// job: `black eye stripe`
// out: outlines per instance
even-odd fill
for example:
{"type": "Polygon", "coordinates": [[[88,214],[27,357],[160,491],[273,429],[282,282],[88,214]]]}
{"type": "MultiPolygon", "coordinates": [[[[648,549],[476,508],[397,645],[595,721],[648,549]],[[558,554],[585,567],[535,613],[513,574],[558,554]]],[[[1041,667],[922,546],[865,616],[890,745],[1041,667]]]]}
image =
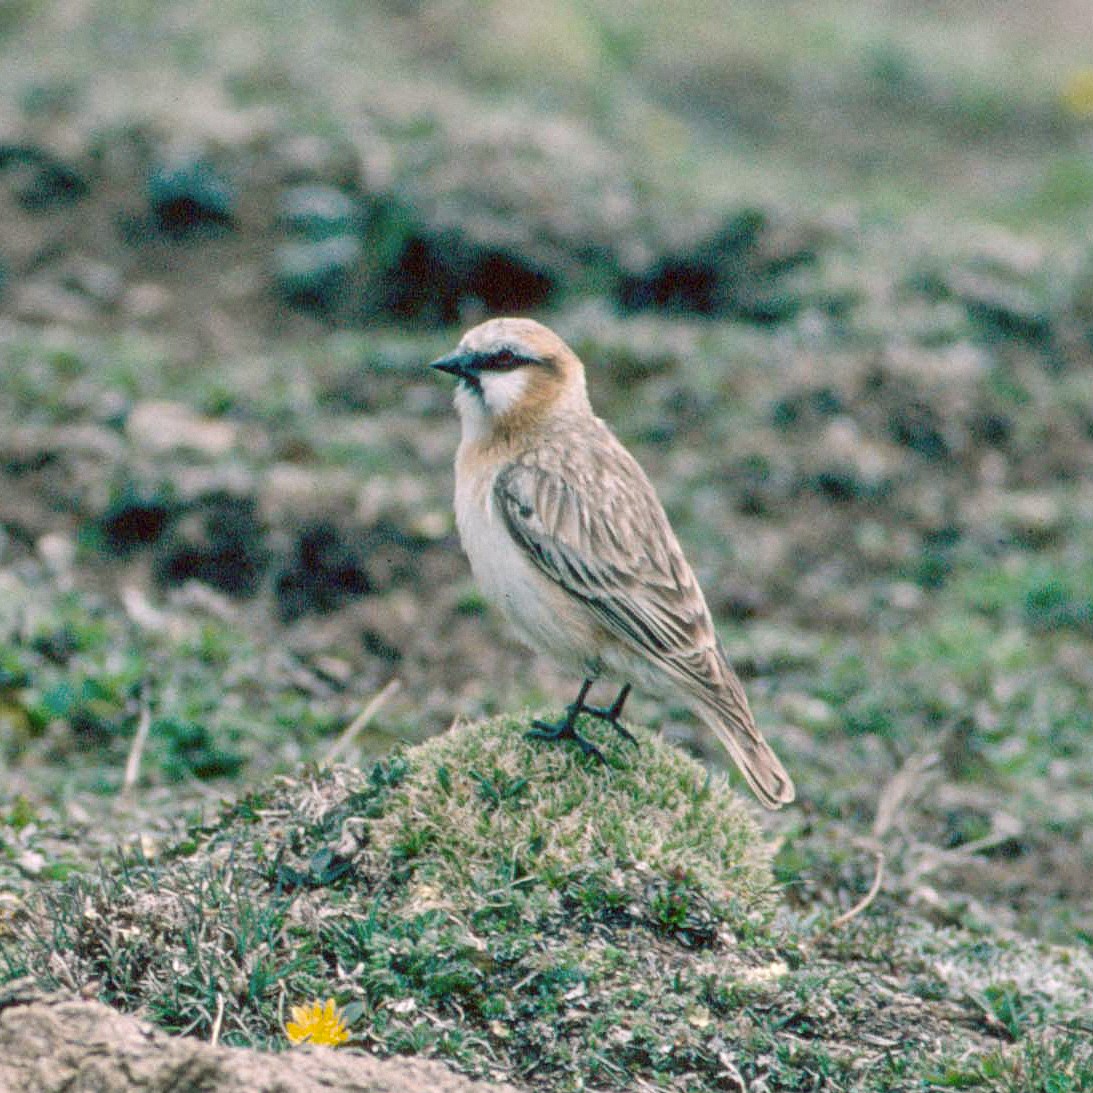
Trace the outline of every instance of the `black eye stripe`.
{"type": "Polygon", "coordinates": [[[521,355],[511,349],[504,348],[491,353],[479,353],[475,355],[474,366],[479,372],[486,371],[501,372],[513,370],[526,365],[540,363],[533,358],[521,355]]]}

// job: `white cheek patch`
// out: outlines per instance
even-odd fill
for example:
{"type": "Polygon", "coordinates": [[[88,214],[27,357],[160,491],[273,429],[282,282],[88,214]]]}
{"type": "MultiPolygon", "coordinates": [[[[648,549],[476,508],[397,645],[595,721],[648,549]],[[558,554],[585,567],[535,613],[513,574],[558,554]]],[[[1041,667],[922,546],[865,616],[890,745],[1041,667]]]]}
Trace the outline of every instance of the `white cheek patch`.
{"type": "Polygon", "coordinates": [[[501,372],[481,372],[479,379],[482,389],[484,402],[494,417],[503,416],[516,406],[524,395],[529,380],[525,369],[521,368],[513,371],[501,372]]]}

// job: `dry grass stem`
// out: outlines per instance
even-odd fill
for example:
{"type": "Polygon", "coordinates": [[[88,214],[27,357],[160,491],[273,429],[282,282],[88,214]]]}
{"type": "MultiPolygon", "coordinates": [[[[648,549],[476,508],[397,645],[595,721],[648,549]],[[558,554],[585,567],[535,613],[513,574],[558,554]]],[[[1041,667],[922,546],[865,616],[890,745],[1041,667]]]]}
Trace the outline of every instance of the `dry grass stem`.
{"type": "Polygon", "coordinates": [[[866,895],[847,911],[835,918],[828,927],[829,931],[840,929],[867,909],[875,899],[881,888],[883,882],[885,861],[885,855],[882,849],[874,848],[875,868],[874,878],[866,895]]]}
{"type": "Polygon", "coordinates": [[[364,730],[383,707],[401,688],[401,682],[396,676],[388,682],[366,705],[358,715],[346,728],[324,757],[323,764],[329,765],[341,759],[349,750],[357,736],[364,730]]]}
{"type": "Polygon", "coordinates": [[[217,992],[217,1006],[216,1013],[210,1036],[210,1044],[215,1047],[218,1044],[224,1016],[225,1006],[224,994],[217,992]]]}
{"type": "Polygon", "coordinates": [[[141,760],[151,724],[150,708],[146,696],[142,694],[140,714],[137,728],[127,758],[122,789],[123,793],[131,792],[139,776],[141,760]]]}

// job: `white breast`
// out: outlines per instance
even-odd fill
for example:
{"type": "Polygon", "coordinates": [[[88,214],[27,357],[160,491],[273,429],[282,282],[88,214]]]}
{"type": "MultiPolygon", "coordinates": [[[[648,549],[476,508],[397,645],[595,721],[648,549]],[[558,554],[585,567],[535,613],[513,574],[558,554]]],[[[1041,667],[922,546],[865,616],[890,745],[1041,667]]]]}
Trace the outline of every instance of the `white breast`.
{"type": "Polygon", "coordinates": [[[486,599],[501,611],[521,639],[534,650],[544,652],[575,672],[596,674],[596,629],[590,617],[535,567],[512,538],[492,500],[493,476],[477,478],[457,475],[455,510],[461,541],[479,588],[486,599]]]}

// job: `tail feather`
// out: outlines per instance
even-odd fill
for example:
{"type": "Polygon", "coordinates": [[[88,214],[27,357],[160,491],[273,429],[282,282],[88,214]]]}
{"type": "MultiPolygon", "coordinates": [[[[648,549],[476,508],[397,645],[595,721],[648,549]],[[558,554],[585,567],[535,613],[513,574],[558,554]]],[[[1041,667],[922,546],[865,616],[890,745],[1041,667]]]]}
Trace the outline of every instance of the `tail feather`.
{"type": "Polygon", "coordinates": [[[694,710],[719,739],[759,800],[768,809],[778,809],[796,799],[795,787],[789,775],[758,729],[739,681],[733,675],[725,688],[715,695],[704,695],[694,710]]]}

